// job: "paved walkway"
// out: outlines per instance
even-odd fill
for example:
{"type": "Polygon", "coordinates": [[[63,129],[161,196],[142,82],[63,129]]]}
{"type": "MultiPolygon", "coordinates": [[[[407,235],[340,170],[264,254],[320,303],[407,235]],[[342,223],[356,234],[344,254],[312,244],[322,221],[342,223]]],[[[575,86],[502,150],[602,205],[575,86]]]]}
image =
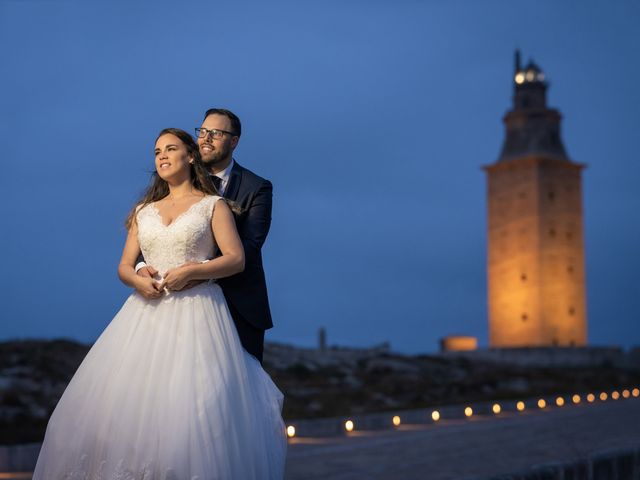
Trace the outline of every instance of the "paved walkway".
{"type": "Polygon", "coordinates": [[[552,463],[562,463],[584,458],[602,451],[640,446],[640,399],[632,398],[602,403],[573,405],[514,413],[506,413],[493,417],[477,417],[467,420],[451,420],[432,425],[403,425],[393,431],[355,432],[347,437],[314,439],[310,438],[292,439],[289,448],[285,480],[313,479],[334,480],[376,479],[429,480],[475,478],[523,471],[533,466],[552,463]]]}

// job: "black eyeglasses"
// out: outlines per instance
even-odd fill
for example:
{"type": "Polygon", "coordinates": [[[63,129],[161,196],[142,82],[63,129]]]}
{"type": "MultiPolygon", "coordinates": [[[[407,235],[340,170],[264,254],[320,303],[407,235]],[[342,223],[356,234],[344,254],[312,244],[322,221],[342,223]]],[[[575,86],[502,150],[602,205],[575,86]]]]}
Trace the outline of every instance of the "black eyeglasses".
{"type": "Polygon", "coordinates": [[[195,128],[195,132],[198,138],[204,138],[210,136],[214,139],[218,140],[223,138],[225,134],[232,136],[238,136],[235,133],[223,130],[215,129],[199,128],[195,128]]]}

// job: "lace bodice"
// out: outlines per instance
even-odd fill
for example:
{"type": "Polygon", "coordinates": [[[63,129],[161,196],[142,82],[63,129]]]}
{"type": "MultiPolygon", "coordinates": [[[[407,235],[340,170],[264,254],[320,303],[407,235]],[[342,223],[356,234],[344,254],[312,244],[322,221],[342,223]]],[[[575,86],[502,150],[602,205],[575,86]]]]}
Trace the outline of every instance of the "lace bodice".
{"type": "Polygon", "coordinates": [[[136,216],[138,227],[138,239],[142,253],[147,264],[154,267],[162,275],[168,270],[187,262],[197,262],[211,258],[213,254],[214,240],[211,228],[211,220],[214,204],[222,197],[216,196],[206,196],[176,218],[168,225],[164,225],[158,209],[153,203],[139,209],[136,216]]]}

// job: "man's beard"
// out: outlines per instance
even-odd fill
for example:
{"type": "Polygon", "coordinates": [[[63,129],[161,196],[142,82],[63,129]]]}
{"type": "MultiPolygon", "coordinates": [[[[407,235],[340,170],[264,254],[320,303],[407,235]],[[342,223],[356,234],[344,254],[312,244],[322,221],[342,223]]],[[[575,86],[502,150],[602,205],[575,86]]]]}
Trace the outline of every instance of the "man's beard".
{"type": "Polygon", "coordinates": [[[216,148],[211,152],[205,155],[200,151],[201,155],[202,161],[206,168],[210,168],[220,163],[222,163],[228,158],[230,153],[230,149],[226,146],[222,148],[216,148]]]}

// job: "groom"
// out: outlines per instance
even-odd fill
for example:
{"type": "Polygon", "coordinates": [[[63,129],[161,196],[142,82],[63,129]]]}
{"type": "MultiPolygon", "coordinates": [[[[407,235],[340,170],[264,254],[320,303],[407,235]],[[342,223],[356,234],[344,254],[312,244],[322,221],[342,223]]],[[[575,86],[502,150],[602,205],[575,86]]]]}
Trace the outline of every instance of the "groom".
{"type": "MultiPolygon", "coordinates": [[[[260,177],[237,163],[232,156],[241,136],[241,124],[239,118],[229,110],[216,108],[206,111],[201,127],[196,129],[197,139],[201,156],[204,164],[208,169],[220,195],[234,202],[241,210],[240,214],[234,213],[237,229],[245,251],[245,268],[243,272],[217,281],[223,292],[243,346],[249,353],[253,355],[262,363],[265,331],[273,326],[268,300],[266,284],[262,261],[261,249],[270,228],[272,205],[272,185],[270,181],[260,177]]],[[[152,275],[153,271],[150,266],[138,269],[138,274],[145,276],[152,275]]]]}

